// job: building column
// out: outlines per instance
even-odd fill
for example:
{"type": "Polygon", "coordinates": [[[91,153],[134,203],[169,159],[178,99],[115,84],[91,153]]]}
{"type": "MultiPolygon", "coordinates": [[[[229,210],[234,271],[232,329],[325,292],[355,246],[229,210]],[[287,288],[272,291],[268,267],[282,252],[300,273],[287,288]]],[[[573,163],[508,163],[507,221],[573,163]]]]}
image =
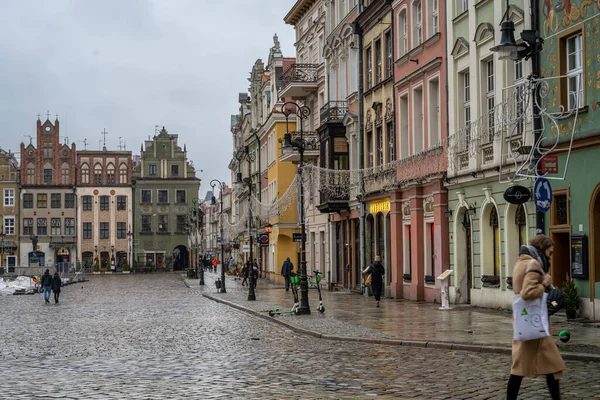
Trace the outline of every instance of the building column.
{"type": "Polygon", "coordinates": [[[421,197],[421,187],[411,190],[410,209],[411,207],[411,260],[413,268],[412,270],[410,292],[410,299],[419,301],[424,299],[424,237],[425,239],[423,200],[421,197]]]}
{"type": "Polygon", "coordinates": [[[397,191],[392,193],[390,197],[391,205],[390,218],[391,238],[390,236],[391,256],[390,260],[391,270],[390,297],[398,299],[403,297],[403,248],[402,237],[404,228],[402,221],[402,212],[400,200],[401,198],[401,192],[397,191]]]}

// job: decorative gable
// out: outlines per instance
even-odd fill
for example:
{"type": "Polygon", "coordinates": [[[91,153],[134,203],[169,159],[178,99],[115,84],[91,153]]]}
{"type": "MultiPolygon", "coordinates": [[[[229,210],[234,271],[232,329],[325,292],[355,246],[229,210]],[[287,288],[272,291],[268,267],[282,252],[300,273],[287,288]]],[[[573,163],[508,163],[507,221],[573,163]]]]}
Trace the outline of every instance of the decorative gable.
{"type": "Polygon", "coordinates": [[[475,35],[473,41],[478,45],[485,43],[494,38],[494,33],[495,33],[493,25],[489,23],[485,22],[480,24],[476,30],[475,35]]]}
{"type": "Polygon", "coordinates": [[[455,42],[451,53],[453,57],[458,58],[466,54],[468,54],[469,50],[469,43],[465,38],[461,37],[459,37],[455,42]]]}

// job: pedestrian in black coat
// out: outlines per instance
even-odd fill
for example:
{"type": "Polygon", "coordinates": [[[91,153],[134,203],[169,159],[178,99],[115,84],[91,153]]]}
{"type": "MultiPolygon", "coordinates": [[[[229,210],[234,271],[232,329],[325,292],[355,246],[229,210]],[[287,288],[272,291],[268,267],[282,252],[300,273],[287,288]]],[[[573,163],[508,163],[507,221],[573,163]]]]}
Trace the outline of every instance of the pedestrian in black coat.
{"type": "Polygon", "coordinates": [[[59,301],[59,297],[61,290],[62,282],[58,272],[55,272],[55,273],[52,279],[52,290],[54,294],[54,298],[56,305],[59,301]]]}
{"type": "Polygon", "coordinates": [[[381,260],[380,256],[376,256],[374,260],[373,264],[369,265],[363,272],[363,274],[371,274],[371,285],[372,291],[376,301],[376,307],[379,307],[379,304],[383,287],[383,276],[385,272],[385,267],[381,264],[381,260]]]}

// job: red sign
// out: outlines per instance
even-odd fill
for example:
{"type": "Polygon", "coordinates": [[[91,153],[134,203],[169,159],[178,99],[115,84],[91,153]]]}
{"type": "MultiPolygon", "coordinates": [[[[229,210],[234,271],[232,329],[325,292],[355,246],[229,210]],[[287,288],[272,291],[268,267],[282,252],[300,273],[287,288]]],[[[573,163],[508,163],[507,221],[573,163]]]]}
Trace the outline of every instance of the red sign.
{"type": "Polygon", "coordinates": [[[541,173],[544,174],[548,173],[549,174],[556,174],[559,172],[558,167],[558,156],[552,156],[548,155],[543,157],[540,164],[541,168],[541,173]]]}

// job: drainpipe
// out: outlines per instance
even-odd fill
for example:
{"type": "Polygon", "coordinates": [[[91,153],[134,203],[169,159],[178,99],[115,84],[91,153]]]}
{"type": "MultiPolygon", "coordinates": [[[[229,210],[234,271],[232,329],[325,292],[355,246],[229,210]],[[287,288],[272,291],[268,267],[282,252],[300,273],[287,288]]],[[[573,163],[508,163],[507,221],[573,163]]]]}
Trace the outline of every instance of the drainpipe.
{"type": "MultiPolygon", "coordinates": [[[[353,24],[354,32],[357,36],[358,58],[358,142],[358,169],[362,170],[364,167],[364,113],[363,109],[364,105],[363,92],[364,92],[363,81],[363,54],[362,50],[363,46],[363,42],[362,29],[356,20],[353,24]]],[[[364,270],[366,263],[366,252],[365,223],[365,206],[362,200],[360,202],[360,216],[359,220],[360,240],[360,263],[359,267],[361,271],[364,270]]],[[[358,14],[362,13],[362,6],[359,2],[359,7],[358,14]]],[[[361,293],[364,289],[363,284],[361,286],[361,293]]]]}

